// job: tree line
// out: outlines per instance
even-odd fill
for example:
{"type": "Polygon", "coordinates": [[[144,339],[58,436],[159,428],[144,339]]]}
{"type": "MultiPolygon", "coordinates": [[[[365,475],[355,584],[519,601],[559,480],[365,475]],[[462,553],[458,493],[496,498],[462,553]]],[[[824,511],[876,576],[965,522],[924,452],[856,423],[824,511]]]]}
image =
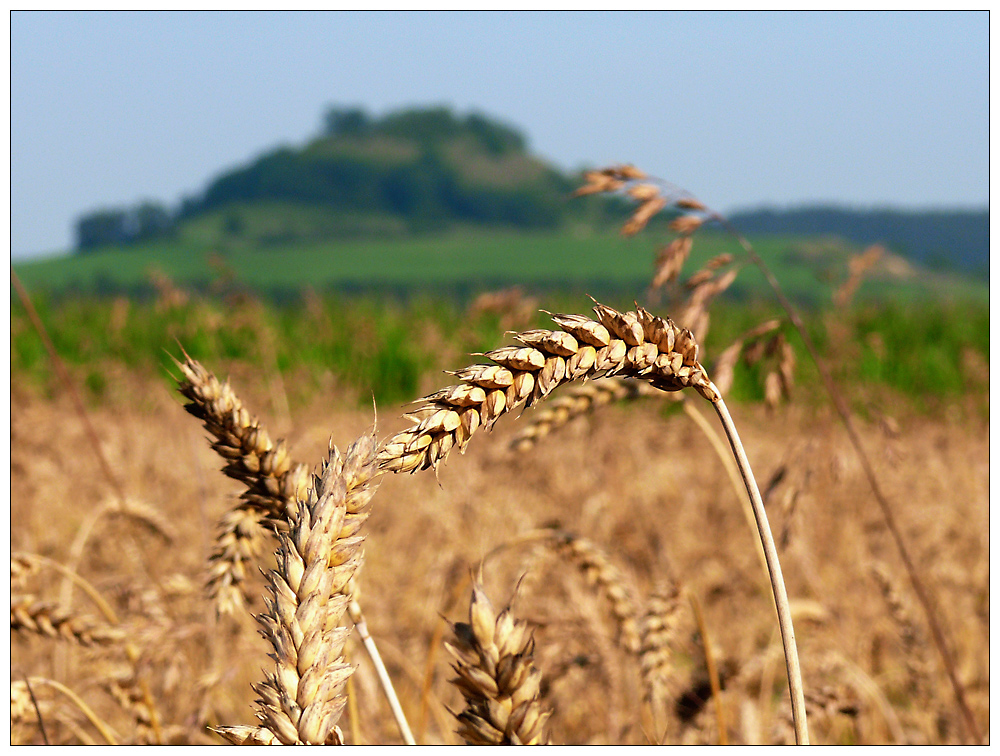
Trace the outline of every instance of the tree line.
{"type": "Polygon", "coordinates": [[[823,206],[779,210],[766,208],[735,213],[729,217],[730,222],[747,235],[779,235],[836,236],[858,245],[882,244],[897,253],[929,267],[943,270],[956,269],[979,275],[989,273],[989,210],[966,210],[954,211],[933,210],[923,211],[909,211],[888,209],[862,210],[823,206]]]}

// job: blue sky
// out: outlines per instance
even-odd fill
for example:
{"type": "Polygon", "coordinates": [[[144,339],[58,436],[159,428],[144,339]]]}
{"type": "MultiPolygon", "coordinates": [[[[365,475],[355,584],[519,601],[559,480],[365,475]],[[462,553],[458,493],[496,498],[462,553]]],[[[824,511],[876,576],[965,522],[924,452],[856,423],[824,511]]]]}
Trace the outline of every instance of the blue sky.
{"type": "Polygon", "coordinates": [[[301,144],[317,132],[326,106],[361,105],[376,115],[405,106],[447,104],[464,113],[475,109],[523,129],[532,151],[565,169],[630,161],[721,209],[828,202],[855,207],[987,207],[989,196],[989,17],[980,13],[372,13],[12,13],[11,18],[11,257],[70,249],[74,222],[83,212],[155,199],[174,207],[182,196],[195,194],[214,176],[280,144],[301,144]]]}

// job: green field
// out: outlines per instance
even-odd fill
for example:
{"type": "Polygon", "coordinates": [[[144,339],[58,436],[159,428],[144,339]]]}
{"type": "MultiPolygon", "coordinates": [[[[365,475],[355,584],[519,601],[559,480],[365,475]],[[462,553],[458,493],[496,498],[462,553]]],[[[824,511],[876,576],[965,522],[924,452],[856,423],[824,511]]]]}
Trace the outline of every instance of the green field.
{"type": "MultiPolygon", "coordinates": [[[[309,288],[315,291],[389,290],[411,294],[418,290],[439,292],[449,290],[466,294],[518,284],[532,290],[586,292],[604,296],[642,296],[650,279],[657,242],[650,234],[627,240],[616,233],[488,232],[465,231],[438,236],[393,239],[299,242],[254,249],[226,246],[205,224],[191,226],[181,238],[14,265],[14,269],[30,291],[41,295],[150,292],[153,272],[163,273],[178,285],[206,291],[228,278],[261,294],[287,298],[309,288]]],[[[795,300],[819,306],[830,302],[831,291],[847,277],[847,257],[858,250],[840,242],[794,238],[757,239],[754,246],[795,300]]],[[[948,298],[988,302],[988,285],[965,279],[918,271],[911,274],[874,276],[861,286],[860,298],[893,299],[948,298]]],[[[693,272],[708,258],[722,252],[739,252],[731,237],[704,232],[698,236],[686,271],[693,272]]],[[[763,279],[754,268],[742,272],[730,295],[737,297],[767,296],[763,279]]]]}
{"type": "MultiPolygon", "coordinates": [[[[647,289],[656,248],[653,235],[627,240],[616,234],[458,233],[428,238],[305,243],[261,249],[217,249],[210,227],[189,226],[186,239],[15,265],[60,353],[97,399],[113,392],[114,375],[133,370],[165,376],[166,353],[179,354],[179,345],[210,364],[238,363],[305,376],[297,385],[319,387],[333,375],[341,387],[378,401],[402,401],[415,396],[427,374],[465,364],[468,354],[500,346],[506,329],[544,326],[547,318],[537,310],[587,312],[589,293],[612,305],[628,309],[635,299],[669,315],[679,299],[650,296],[647,289]],[[478,294],[517,285],[528,314],[469,310],[478,294]]],[[[989,292],[985,283],[918,270],[893,256],[866,278],[849,309],[834,309],[831,295],[847,276],[847,261],[858,250],[835,240],[772,237],[755,244],[791,298],[802,307],[813,336],[846,380],[857,388],[884,386],[930,408],[979,384],[989,358],[989,292]]],[[[765,319],[783,316],[758,269],[748,265],[712,308],[712,327],[703,348],[710,361],[741,333],[765,319]]],[[[12,382],[52,389],[55,383],[51,365],[19,302],[12,296],[12,382]]],[[[699,233],[684,275],[690,275],[714,254],[739,251],[729,236],[699,233]]],[[[757,401],[762,396],[760,371],[740,369],[733,397],[757,401]]],[[[787,334],[798,350],[803,393],[818,394],[818,381],[795,335],[787,334]]]]}

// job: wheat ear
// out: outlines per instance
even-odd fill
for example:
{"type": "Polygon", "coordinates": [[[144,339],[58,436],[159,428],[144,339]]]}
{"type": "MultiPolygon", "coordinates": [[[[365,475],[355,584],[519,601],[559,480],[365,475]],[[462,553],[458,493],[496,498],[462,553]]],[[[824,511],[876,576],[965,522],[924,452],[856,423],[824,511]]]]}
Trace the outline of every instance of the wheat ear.
{"type": "Polygon", "coordinates": [[[258,693],[258,717],[266,734],[256,728],[221,728],[217,731],[232,743],[277,741],[283,744],[309,744],[342,743],[342,737],[336,724],[346,702],[344,687],[353,669],[344,660],[343,648],[350,631],[339,624],[350,600],[344,590],[362,561],[362,537],[356,534],[357,518],[350,517],[350,510],[365,510],[378,485],[374,433],[366,434],[353,443],[343,457],[334,447],[319,475],[315,476],[307,497],[296,506],[287,532],[280,535],[276,569],[268,574],[270,596],[266,610],[258,618],[263,633],[274,649],[275,670],[253,689],[258,693]]]}
{"type": "Polygon", "coordinates": [[[291,515],[297,497],[302,497],[308,484],[308,467],[291,462],[284,441],[275,445],[255,417],[250,414],[227,382],[221,382],[198,362],[185,355],[185,361],[176,363],[183,375],[177,390],[190,401],[184,408],[202,422],[214,439],[211,446],[226,462],[222,472],[246,485],[239,505],[222,518],[211,559],[208,589],[220,613],[234,613],[244,606],[243,584],[247,576],[247,565],[253,565],[266,542],[267,528],[283,528],[285,519],[291,515]]]}
{"type": "MultiPolygon", "coordinates": [[[[205,422],[205,427],[218,439],[211,445],[227,462],[224,473],[248,485],[241,504],[223,517],[210,568],[209,590],[215,595],[220,612],[231,612],[243,604],[243,586],[248,570],[265,547],[270,532],[287,529],[287,520],[295,513],[294,497],[302,494],[308,477],[305,466],[293,462],[283,442],[272,448],[268,435],[256,418],[252,417],[227,383],[221,383],[196,361],[187,356],[184,363],[178,363],[184,375],[179,391],[192,401],[185,409],[205,422]]],[[[413,745],[413,738],[375,644],[369,633],[359,603],[352,597],[347,611],[359,629],[364,647],[375,667],[381,684],[405,742],[413,745]]],[[[356,533],[369,515],[370,495],[361,495],[360,489],[349,493],[344,532],[356,533]]]]}
{"type": "Polygon", "coordinates": [[[567,560],[575,564],[584,574],[586,580],[606,597],[618,628],[618,641],[624,650],[632,654],[638,654],[641,647],[640,634],[637,625],[638,612],[635,599],[624,576],[601,549],[588,540],[564,531],[553,531],[549,541],[557,552],[567,560]]]}
{"type": "Polygon", "coordinates": [[[544,728],[551,712],[543,711],[539,698],[541,673],[533,664],[534,639],[526,623],[513,617],[509,606],[497,615],[480,583],[476,581],[473,587],[468,622],[452,624],[452,639],[445,646],[455,658],[454,668],[458,676],[452,681],[459,689],[466,702],[465,708],[457,717],[460,723],[458,733],[468,745],[540,745],[550,742],[544,728]]]}
{"type": "Polygon", "coordinates": [[[658,585],[650,595],[638,624],[640,639],[639,661],[644,685],[644,700],[655,713],[661,709],[669,697],[668,682],[674,659],[674,649],[678,639],[681,620],[682,601],[679,587],[674,581],[670,580],[658,585]]]}
{"type": "Polygon", "coordinates": [[[598,303],[594,309],[600,322],[578,315],[553,315],[561,331],[533,330],[516,335],[523,347],[505,347],[485,354],[495,365],[473,365],[455,374],[463,382],[426,397],[422,406],[408,416],[413,426],[389,438],[378,455],[381,468],[395,473],[437,467],[456,446],[463,451],[473,433],[482,425],[488,429],[505,413],[523,403],[530,404],[541,399],[557,387],[573,380],[612,375],[642,378],[665,392],[693,388],[714,406],[728,438],[749,496],[770,579],[782,638],[797,742],[808,743],[805,703],[791,613],[777,552],[758,488],[737,431],[723,398],[698,360],[699,346],[691,332],[638,306],[635,312],[622,313],[598,303]]]}
{"type": "Polygon", "coordinates": [[[12,595],[10,607],[10,625],[12,631],[35,634],[57,639],[65,640],[84,646],[106,646],[120,643],[126,638],[120,628],[103,624],[88,615],[74,614],[60,610],[56,605],[41,601],[30,595],[12,595]]]}
{"type": "Polygon", "coordinates": [[[413,426],[388,439],[379,455],[381,468],[393,472],[407,472],[436,467],[456,448],[463,452],[471,437],[481,426],[489,430],[500,417],[523,404],[530,406],[561,385],[575,380],[616,375],[642,378],[656,388],[670,392],[692,387],[711,400],[721,399],[698,360],[699,347],[689,330],[677,327],[672,321],[654,316],[641,307],[635,312],[622,313],[598,303],[594,309],[600,322],[578,315],[552,315],[560,330],[530,330],[514,336],[525,346],[500,348],[485,354],[495,365],[476,364],[454,373],[462,382],[424,398],[422,406],[407,415],[413,426]]]}

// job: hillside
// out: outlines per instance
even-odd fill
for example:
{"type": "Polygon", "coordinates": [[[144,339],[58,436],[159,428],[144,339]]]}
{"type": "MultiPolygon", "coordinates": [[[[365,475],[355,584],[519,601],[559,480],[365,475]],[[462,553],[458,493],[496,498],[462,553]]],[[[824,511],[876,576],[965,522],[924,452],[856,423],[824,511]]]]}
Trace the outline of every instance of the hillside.
{"type": "MultiPolygon", "coordinates": [[[[656,249],[664,235],[625,239],[615,231],[490,231],[467,229],[414,237],[286,240],[267,247],[217,244],[218,214],[210,214],[182,226],[175,238],[145,241],[129,247],[107,248],[84,255],[18,263],[13,267],[30,291],[57,296],[70,293],[152,295],[164,277],[181,287],[210,293],[244,286],[276,299],[298,298],[303,291],[378,291],[381,295],[432,292],[461,299],[486,290],[522,285],[530,290],[631,298],[642,295],[650,281],[656,249]]],[[[822,306],[831,303],[834,290],[848,278],[848,259],[861,248],[834,240],[818,240],[805,237],[759,237],[751,240],[790,294],[801,304],[822,306]]],[[[898,256],[888,255],[869,271],[857,294],[858,298],[910,300],[989,300],[986,282],[911,265],[898,256]]],[[[730,237],[710,231],[700,234],[687,268],[691,273],[715,254],[738,251],[730,237]]],[[[738,299],[770,298],[768,286],[754,268],[745,271],[727,295],[738,299]]]]}

